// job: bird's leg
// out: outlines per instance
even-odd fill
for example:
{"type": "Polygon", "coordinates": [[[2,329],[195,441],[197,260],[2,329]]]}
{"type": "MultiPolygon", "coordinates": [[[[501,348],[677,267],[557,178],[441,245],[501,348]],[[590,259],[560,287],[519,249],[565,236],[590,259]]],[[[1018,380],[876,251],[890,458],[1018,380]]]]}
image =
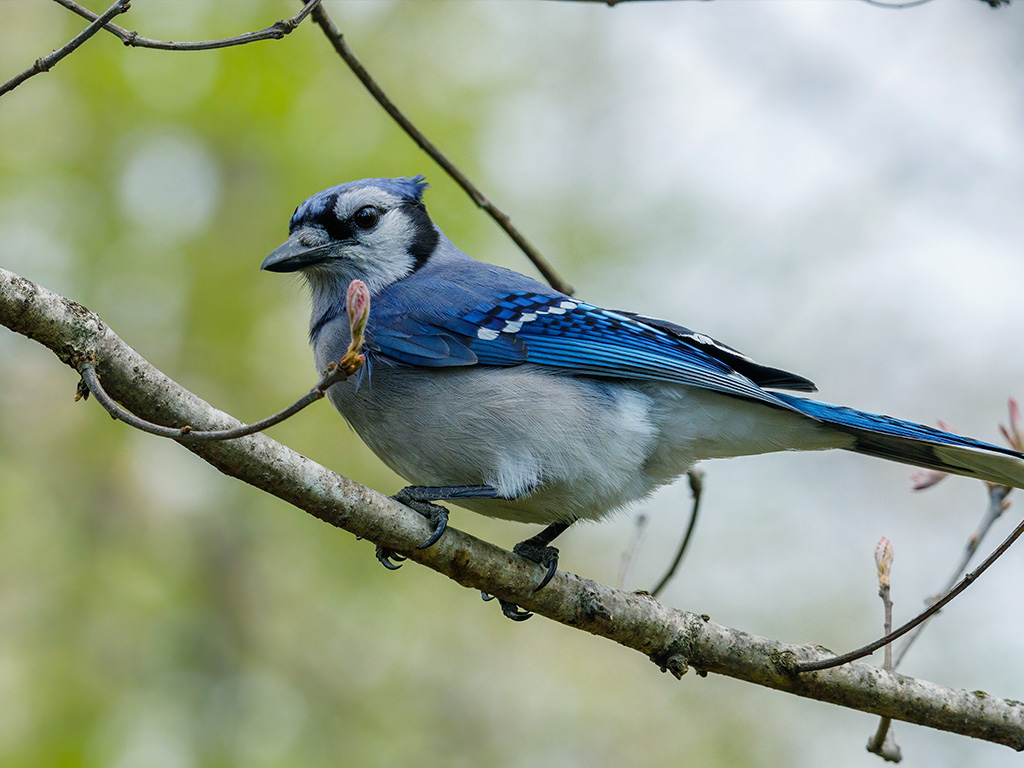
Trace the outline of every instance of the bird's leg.
{"type": "MultiPolygon", "coordinates": [[[[527,559],[546,567],[547,571],[538,585],[534,589],[535,593],[548,584],[557,570],[559,551],[554,547],[550,546],[551,542],[571,525],[571,521],[553,523],[534,536],[515,545],[513,552],[527,559]]],[[[515,604],[499,598],[499,602],[502,612],[506,617],[515,621],[522,621],[530,617],[532,613],[523,610],[515,604]]],[[[486,600],[493,599],[485,593],[481,596],[486,600]]]]}
{"type": "MultiPolygon", "coordinates": [[[[448,519],[448,510],[432,502],[465,499],[506,499],[493,486],[485,485],[468,486],[408,486],[391,498],[421,513],[434,527],[432,534],[417,548],[426,549],[436,543],[444,533],[448,519]]],[[[534,588],[534,593],[548,584],[556,572],[558,563],[558,550],[549,544],[571,525],[571,521],[553,523],[534,536],[515,545],[513,553],[546,567],[546,571],[539,584],[534,588]]],[[[377,559],[388,569],[397,570],[406,558],[390,549],[378,545],[376,552],[377,559]]],[[[523,610],[515,604],[498,598],[504,616],[520,622],[533,614],[523,610]]],[[[483,593],[485,601],[493,598],[483,593]]]]}
{"type": "Polygon", "coordinates": [[[547,567],[547,572],[538,585],[534,589],[535,593],[548,584],[553,577],[557,569],[559,552],[557,548],[549,546],[552,541],[566,530],[573,523],[569,522],[557,522],[548,526],[536,535],[515,545],[513,549],[514,553],[547,567]]]}
{"type": "MultiPolygon", "coordinates": [[[[396,493],[392,498],[420,513],[432,524],[433,530],[428,539],[416,548],[425,549],[436,543],[443,534],[447,526],[449,513],[445,508],[432,502],[445,500],[502,498],[496,489],[487,485],[476,485],[472,486],[409,486],[396,493]]],[[[377,546],[376,558],[388,569],[397,570],[406,558],[385,547],[377,546]]]]}

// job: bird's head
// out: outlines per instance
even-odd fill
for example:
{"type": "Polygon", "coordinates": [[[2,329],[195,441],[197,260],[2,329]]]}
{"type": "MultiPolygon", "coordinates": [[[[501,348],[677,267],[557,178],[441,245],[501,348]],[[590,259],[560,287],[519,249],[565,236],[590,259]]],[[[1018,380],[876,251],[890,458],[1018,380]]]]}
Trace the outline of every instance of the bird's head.
{"type": "Polygon", "coordinates": [[[362,279],[374,293],[410,274],[425,263],[438,244],[439,234],[427,213],[422,201],[422,193],[428,186],[421,176],[394,179],[376,178],[346,183],[318,192],[300,204],[291,217],[289,238],[264,260],[260,269],[277,272],[301,272],[308,281],[316,299],[319,294],[341,291],[342,296],[350,280],[362,279]]]}

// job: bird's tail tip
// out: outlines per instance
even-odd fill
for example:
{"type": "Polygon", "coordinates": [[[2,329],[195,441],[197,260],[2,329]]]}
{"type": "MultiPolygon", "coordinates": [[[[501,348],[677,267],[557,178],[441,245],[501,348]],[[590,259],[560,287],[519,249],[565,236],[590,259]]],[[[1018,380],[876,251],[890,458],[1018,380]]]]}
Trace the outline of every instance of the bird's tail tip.
{"type": "Polygon", "coordinates": [[[849,450],[864,454],[934,470],[962,475],[1016,488],[1024,488],[1024,454],[1012,449],[994,445],[975,439],[908,421],[777,392],[779,398],[798,411],[853,437],[849,450]]]}

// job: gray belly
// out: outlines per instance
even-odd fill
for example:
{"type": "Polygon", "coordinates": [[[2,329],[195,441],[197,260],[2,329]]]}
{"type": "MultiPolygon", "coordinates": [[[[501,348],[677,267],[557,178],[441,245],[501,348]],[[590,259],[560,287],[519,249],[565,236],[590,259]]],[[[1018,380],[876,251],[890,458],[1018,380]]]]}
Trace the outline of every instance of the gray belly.
{"type": "Polygon", "coordinates": [[[485,515],[534,523],[597,519],[647,495],[682,474],[697,460],[792,449],[807,450],[847,447],[850,438],[798,413],[697,388],[668,383],[608,381],[564,375],[549,368],[527,364],[506,368],[476,366],[429,369],[390,365],[377,361],[358,389],[350,381],[333,386],[327,395],[368,446],[393,470],[416,486],[490,485],[509,499],[461,501],[460,505],[485,515]]]}
{"type": "Polygon", "coordinates": [[[415,485],[491,485],[513,500],[478,500],[459,504],[482,514],[516,520],[541,523],[601,516],[647,494],[667,479],[653,479],[644,468],[657,442],[657,430],[650,418],[651,398],[638,388],[564,376],[538,366],[525,365],[501,369],[474,367],[425,370],[377,363],[358,389],[348,382],[333,386],[327,395],[369,447],[392,469],[415,485]]]}

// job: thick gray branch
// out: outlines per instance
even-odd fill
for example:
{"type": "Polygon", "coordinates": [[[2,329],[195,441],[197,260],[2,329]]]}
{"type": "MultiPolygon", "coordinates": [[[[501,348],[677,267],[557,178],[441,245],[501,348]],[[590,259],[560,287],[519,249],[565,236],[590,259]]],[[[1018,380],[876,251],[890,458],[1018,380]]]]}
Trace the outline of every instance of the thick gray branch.
{"type": "MultiPolygon", "coordinates": [[[[192,442],[184,446],[225,473],[275,495],[326,522],[401,553],[467,587],[488,592],[551,619],[609,639],[647,655],[664,670],[680,676],[689,668],[722,674],[821,701],[1024,749],[1024,703],[952,689],[859,663],[802,675],[791,672],[794,662],[822,658],[827,652],[819,648],[779,643],[719,625],[706,618],[665,606],[646,594],[628,593],[561,571],[545,589],[535,594],[531,590],[540,575],[540,567],[451,527],[436,545],[423,551],[415,548],[428,535],[428,523],[418,514],[311,461],[260,433],[228,442],[192,442]]],[[[0,323],[46,346],[63,362],[76,369],[87,361],[94,362],[108,393],[139,416],[169,426],[191,425],[195,429],[223,429],[239,422],[201,400],[158,371],[84,307],[0,268],[0,323]]]]}

